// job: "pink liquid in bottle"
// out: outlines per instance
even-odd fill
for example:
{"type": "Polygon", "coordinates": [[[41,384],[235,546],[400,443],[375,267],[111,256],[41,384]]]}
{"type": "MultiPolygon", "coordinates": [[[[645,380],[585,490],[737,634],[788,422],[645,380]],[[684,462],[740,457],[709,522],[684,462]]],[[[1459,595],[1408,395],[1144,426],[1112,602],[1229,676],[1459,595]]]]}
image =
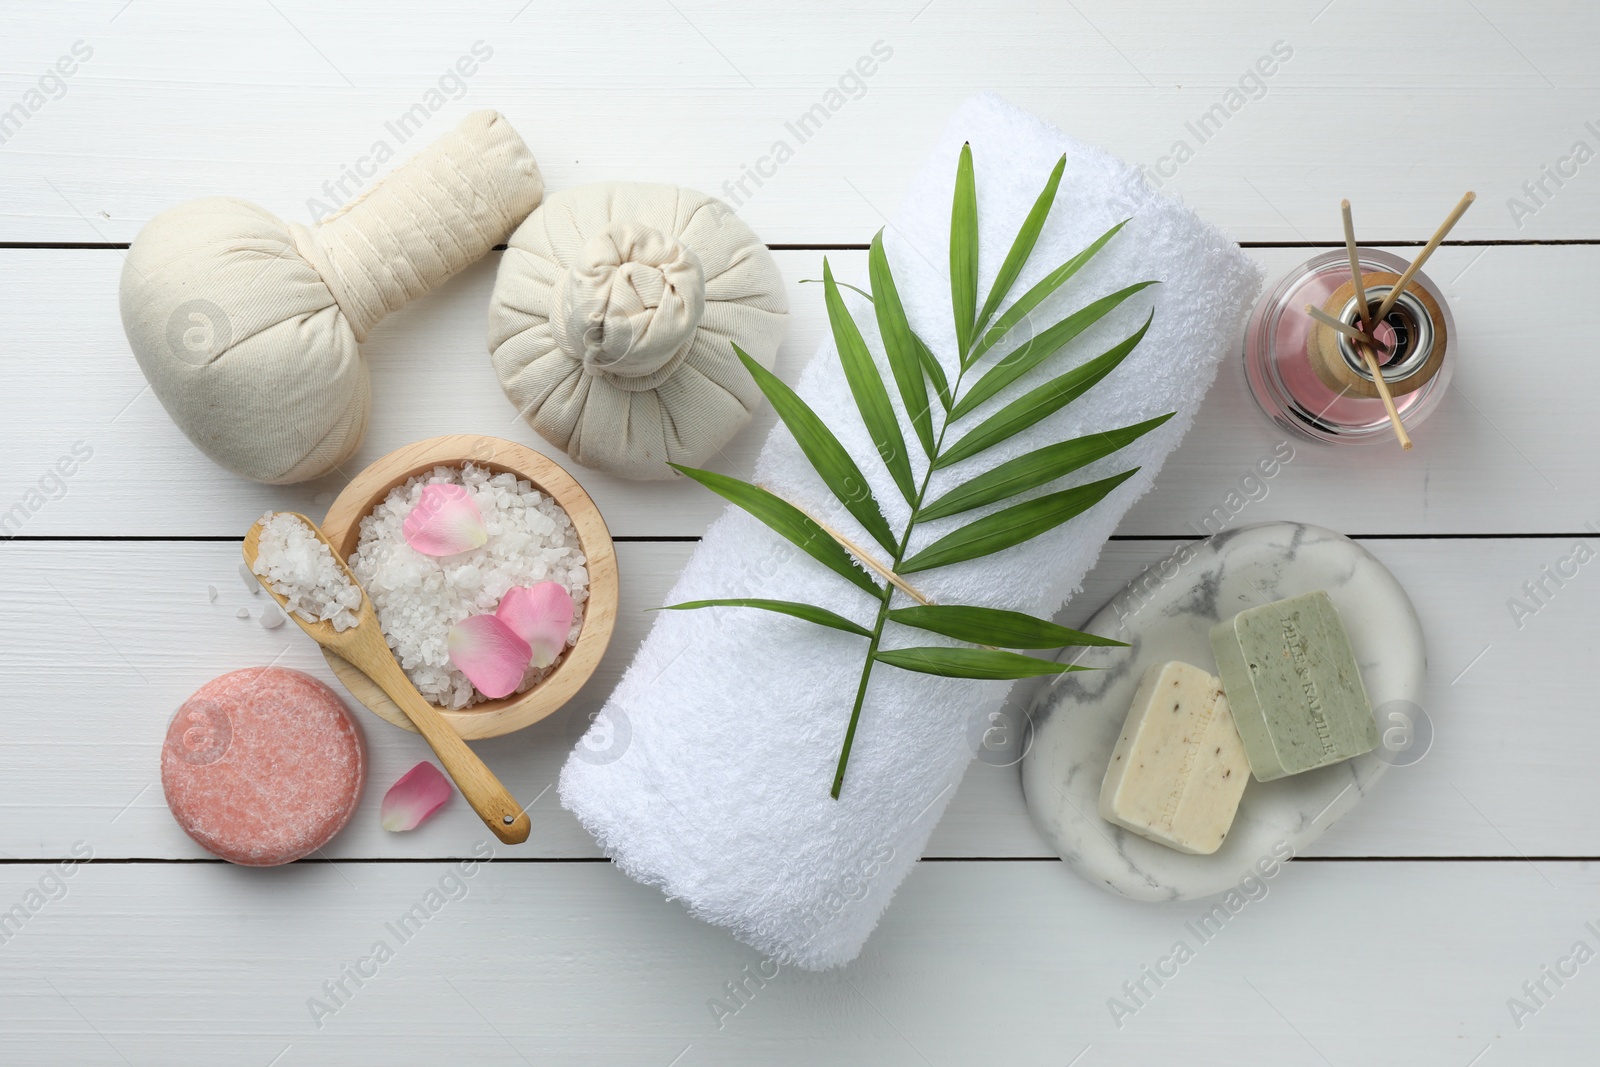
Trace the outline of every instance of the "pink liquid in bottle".
{"type": "MultiPolygon", "coordinates": [[[[1351,279],[1347,252],[1338,249],[1318,256],[1290,272],[1258,303],[1246,331],[1244,352],[1247,378],[1257,402],[1274,421],[1305,436],[1332,442],[1369,442],[1393,437],[1383,401],[1332,390],[1315,374],[1306,351],[1315,322],[1303,311],[1307,304],[1322,308],[1335,291],[1351,279]]],[[[1453,364],[1448,352],[1437,373],[1418,389],[1393,396],[1397,410],[1408,430],[1418,424],[1437,406],[1447,387],[1453,364]]],[[[1375,249],[1357,250],[1363,272],[1401,273],[1408,264],[1396,256],[1375,249]]],[[[1446,321],[1439,325],[1448,337],[1454,337],[1454,325],[1442,292],[1420,271],[1409,287],[1425,289],[1439,305],[1446,321]]],[[[1403,362],[1406,353],[1395,344],[1405,338],[1387,321],[1378,325],[1374,336],[1392,350],[1382,363],[1403,362]]],[[[1386,291],[1379,288],[1369,302],[1377,304],[1386,291]]]]}

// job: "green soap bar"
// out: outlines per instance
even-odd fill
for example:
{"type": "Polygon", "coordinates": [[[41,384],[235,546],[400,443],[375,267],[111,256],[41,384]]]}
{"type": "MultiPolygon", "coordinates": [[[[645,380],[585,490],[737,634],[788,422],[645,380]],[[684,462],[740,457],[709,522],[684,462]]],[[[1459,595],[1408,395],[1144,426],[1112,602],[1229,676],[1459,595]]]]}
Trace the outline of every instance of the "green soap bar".
{"type": "Polygon", "coordinates": [[[1267,781],[1336,763],[1372,750],[1378,743],[1377,727],[1343,623],[1326,592],[1318,591],[1246,610],[1214,627],[1209,633],[1225,692],[1254,777],[1267,781]]]}

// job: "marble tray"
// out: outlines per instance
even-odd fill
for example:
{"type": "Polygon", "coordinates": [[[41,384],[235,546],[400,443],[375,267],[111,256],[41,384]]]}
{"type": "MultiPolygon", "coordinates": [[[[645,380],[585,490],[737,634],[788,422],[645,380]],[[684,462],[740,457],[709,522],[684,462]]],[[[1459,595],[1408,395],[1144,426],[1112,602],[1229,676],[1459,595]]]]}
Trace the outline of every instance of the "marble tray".
{"type": "Polygon", "coordinates": [[[1366,550],[1344,536],[1316,526],[1276,522],[1232,530],[1183,547],[1133,580],[1081,629],[1130,643],[1128,648],[1067,649],[1063,656],[1095,670],[1064,675],[1037,695],[1031,713],[1035,734],[1021,767],[1027,806],[1041,831],[1070,866],[1092,884],[1136,900],[1179,900],[1208,896],[1233,887],[1253,871],[1298,854],[1366,795],[1394,759],[1385,747],[1340,764],[1266,783],[1252,779],[1244,792],[1233,828],[1219,851],[1209,857],[1182,854],[1103,821],[1096,812],[1102,779],[1140,677],[1150,664],[1175,658],[1217,672],[1207,633],[1215,623],[1245,608],[1320,589],[1328,591],[1345,624],[1382,734],[1393,709],[1415,709],[1422,696],[1426,666],[1423,634],[1410,600],[1394,576],[1366,550]]]}

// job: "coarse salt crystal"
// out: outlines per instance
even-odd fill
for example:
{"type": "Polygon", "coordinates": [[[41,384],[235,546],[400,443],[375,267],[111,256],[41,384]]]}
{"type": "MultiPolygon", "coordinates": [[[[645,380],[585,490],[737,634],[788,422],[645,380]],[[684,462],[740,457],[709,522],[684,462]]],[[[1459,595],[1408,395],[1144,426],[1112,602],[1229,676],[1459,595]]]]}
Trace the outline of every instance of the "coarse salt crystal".
{"type": "MultiPolygon", "coordinates": [[[[396,487],[361,521],[359,544],[348,564],[371,598],[389,646],[422,696],[439,707],[461,709],[486,699],[450,661],[446,641],[450,629],[472,615],[491,614],[509,589],[551,579],[561,583],[577,605],[566,645],[573,646],[581,629],[588,584],[586,565],[572,521],[561,507],[525,480],[467,463],[460,467],[439,466],[396,487]],[[489,539],[482,547],[444,557],[430,557],[409,546],[403,534],[404,522],[429,484],[463,485],[479,509],[489,539]]],[[[526,692],[553,670],[558,661],[543,669],[530,666],[515,692],[526,692]]]]}
{"type": "Polygon", "coordinates": [[[306,622],[330,621],[338,633],[356,626],[362,601],[361,590],[350,581],[328,547],[302,519],[289,512],[269,513],[262,518],[257,558],[250,569],[285,599],[285,608],[306,622]]]}

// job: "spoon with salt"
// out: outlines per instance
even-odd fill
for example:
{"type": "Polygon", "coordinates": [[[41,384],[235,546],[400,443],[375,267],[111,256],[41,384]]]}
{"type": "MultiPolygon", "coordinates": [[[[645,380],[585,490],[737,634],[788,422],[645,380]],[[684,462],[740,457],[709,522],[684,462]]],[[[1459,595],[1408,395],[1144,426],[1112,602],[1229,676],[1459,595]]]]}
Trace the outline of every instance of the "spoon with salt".
{"type": "MultiPolygon", "coordinates": [[[[356,625],[338,632],[331,621],[307,622],[287,607],[286,599],[258,575],[264,590],[277,601],[284,614],[319,644],[332,651],[368,676],[409,718],[432,749],[470,806],[502,843],[519,844],[527,840],[532,825],[524,809],[432,705],[421,696],[404,673],[387,644],[369,597],[318,526],[302,515],[294,514],[328,549],[347,580],[362,594],[356,625]]],[[[259,520],[248,530],[243,543],[243,557],[254,573],[263,521],[259,520]]]]}

